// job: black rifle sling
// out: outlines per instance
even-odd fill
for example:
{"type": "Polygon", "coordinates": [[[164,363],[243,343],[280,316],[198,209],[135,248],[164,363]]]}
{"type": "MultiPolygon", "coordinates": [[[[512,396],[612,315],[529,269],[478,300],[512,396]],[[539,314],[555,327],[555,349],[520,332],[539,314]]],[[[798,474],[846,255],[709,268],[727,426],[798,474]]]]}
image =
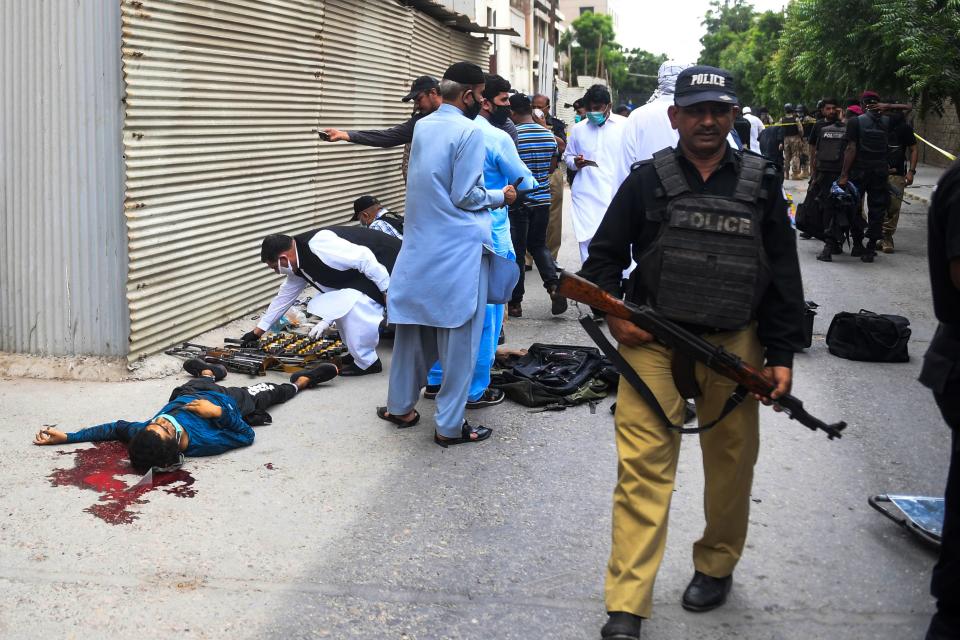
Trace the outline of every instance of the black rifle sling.
{"type": "Polygon", "coordinates": [[[655,395],[629,363],[622,356],[604,335],[597,324],[589,316],[583,316],[579,321],[589,335],[621,375],[644,400],[666,428],[682,434],[694,434],[703,432],[715,426],[741,404],[748,394],[747,389],[740,384],[727,400],[718,418],[703,426],[688,428],[682,425],[674,425],[667,416],[655,395]]]}

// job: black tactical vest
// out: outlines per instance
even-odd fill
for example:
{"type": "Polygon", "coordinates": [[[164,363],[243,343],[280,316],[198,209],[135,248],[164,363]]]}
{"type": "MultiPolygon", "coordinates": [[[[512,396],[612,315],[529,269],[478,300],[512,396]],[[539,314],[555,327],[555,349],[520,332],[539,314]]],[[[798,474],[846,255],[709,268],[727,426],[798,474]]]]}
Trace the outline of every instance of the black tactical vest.
{"type": "Polygon", "coordinates": [[[819,130],[816,142],[816,167],[818,171],[829,173],[840,173],[842,169],[844,151],[846,146],[845,135],[846,130],[845,125],[837,121],[819,130]]]}
{"type": "Polygon", "coordinates": [[[888,136],[890,128],[888,116],[882,116],[878,118],[871,114],[867,113],[857,117],[859,129],[859,136],[856,160],[857,167],[867,169],[886,169],[888,165],[888,136]]]}
{"type": "Polygon", "coordinates": [[[753,319],[762,296],[770,280],[770,272],[761,237],[762,201],[766,196],[761,187],[769,163],[763,158],[747,153],[740,159],[737,185],[731,197],[692,193],[672,147],[654,153],[653,163],[664,192],[665,206],[660,216],[661,228],[657,238],[638,260],[638,270],[650,305],[669,319],[710,329],[733,330],[742,328],[753,319]]]}
{"type": "Polygon", "coordinates": [[[387,223],[402,236],[404,225],[404,217],[391,211],[386,211],[379,219],[387,223]]]}
{"type": "Polygon", "coordinates": [[[802,133],[802,125],[796,116],[784,116],[780,122],[784,137],[789,137],[800,136],[802,133]]]}
{"type": "MultiPolygon", "coordinates": [[[[294,236],[299,262],[297,273],[313,285],[319,289],[318,285],[333,289],[351,288],[359,291],[381,304],[385,302],[384,296],[377,286],[359,270],[351,269],[342,271],[329,266],[309,248],[309,242],[318,231],[311,231],[294,236]]],[[[332,232],[346,241],[369,248],[380,263],[391,273],[401,246],[400,240],[384,233],[354,226],[333,226],[325,229],[332,232]]]]}

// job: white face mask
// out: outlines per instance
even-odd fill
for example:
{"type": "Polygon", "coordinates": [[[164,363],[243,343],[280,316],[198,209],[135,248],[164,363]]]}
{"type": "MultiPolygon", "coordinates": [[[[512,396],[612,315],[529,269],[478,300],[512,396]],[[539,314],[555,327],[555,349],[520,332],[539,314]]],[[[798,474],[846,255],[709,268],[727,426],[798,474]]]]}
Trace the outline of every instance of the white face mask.
{"type": "MultiPolygon", "coordinates": [[[[282,256],[278,258],[277,267],[278,271],[281,275],[290,276],[296,275],[295,271],[289,258],[282,256]],[[280,260],[286,259],[288,265],[283,266],[282,262],[280,260]]],[[[294,248],[295,256],[296,254],[296,248],[294,248]]]]}

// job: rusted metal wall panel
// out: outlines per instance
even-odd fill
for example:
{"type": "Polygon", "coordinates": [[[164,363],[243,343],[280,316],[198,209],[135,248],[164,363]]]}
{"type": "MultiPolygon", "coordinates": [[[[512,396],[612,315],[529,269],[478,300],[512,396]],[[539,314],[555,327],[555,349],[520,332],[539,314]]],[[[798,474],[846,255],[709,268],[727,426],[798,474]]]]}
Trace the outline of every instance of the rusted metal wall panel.
{"type": "Polygon", "coordinates": [[[42,355],[92,355],[123,356],[127,351],[128,326],[125,295],[126,243],[122,210],[122,82],[120,70],[120,10],[117,2],[57,0],[5,0],[0,3],[0,247],[0,351],[42,355]]]}

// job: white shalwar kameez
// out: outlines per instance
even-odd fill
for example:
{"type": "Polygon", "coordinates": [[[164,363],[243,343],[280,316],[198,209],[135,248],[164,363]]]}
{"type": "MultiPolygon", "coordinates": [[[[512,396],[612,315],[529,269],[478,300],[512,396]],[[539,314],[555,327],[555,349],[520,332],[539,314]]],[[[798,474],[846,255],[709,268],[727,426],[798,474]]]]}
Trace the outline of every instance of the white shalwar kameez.
{"type": "Polygon", "coordinates": [[[572,218],[575,235],[580,247],[581,263],[587,259],[589,244],[619,186],[618,182],[622,135],[626,118],[612,113],[602,126],[595,125],[586,119],[573,126],[568,137],[567,145],[563,158],[569,168],[577,172],[571,188],[572,218]],[[581,154],[585,159],[595,161],[598,166],[586,166],[578,170],[574,159],[581,154]]]}

